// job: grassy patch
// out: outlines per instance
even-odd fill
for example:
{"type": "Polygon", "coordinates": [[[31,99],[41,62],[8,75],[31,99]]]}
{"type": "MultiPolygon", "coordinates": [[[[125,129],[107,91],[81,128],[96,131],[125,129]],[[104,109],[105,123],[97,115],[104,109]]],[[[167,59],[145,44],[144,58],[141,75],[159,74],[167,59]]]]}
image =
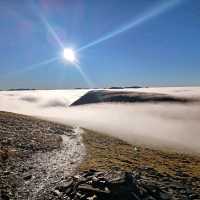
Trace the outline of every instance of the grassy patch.
{"type": "Polygon", "coordinates": [[[144,166],[148,166],[152,167],[161,173],[167,173],[171,175],[176,175],[177,172],[182,172],[190,176],[200,176],[200,157],[183,154],[172,152],[151,149],[146,147],[130,145],[125,142],[115,138],[107,136],[107,135],[94,132],[86,129],[83,135],[83,141],[86,147],[88,155],[85,160],[80,167],[80,170],[88,170],[92,168],[99,170],[108,170],[114,167],[119,167],[119,168],[127,171],[131,171],[140,167],[144,166]]]}

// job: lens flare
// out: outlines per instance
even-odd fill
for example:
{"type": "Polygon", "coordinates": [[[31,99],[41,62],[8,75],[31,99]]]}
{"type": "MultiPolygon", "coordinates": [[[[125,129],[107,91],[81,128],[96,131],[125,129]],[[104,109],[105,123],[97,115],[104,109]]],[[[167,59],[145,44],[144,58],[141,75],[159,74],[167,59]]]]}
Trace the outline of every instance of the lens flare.
{"type": "Polygon", "coordinates": [[[90,43],[85,45],[85,46],[80,47],[77,51],[81,51],[96,45],[101,43],[118,35],[136,27],[136,26],[140,25],[145,22],[163,13],[176,5],[182,1],[178,0],[170,0],[172,1],[167,1],[163,4],[159,5],[160,6],[155,7],[148,12],[127,24],[114,31],[113,31],[90,43]]]}
{"type": "Polygon", "coordinates": [[[63,58],[68,61],[72,63],[75,63],[76,59],[77,61],[75,53],[72,49],[68,48],[65,48],[63,51],[63,58]]]}
{"type": "Polygon", "coordinates": [[[47,30],[52,36],[62,49],[63,47],[64,49],[64,46],[62,42],[53,28],[43,15],[41,13],[40,18],[41,20],[47,30]]]}
{"type": "MultiPolygon", "coordinates": [[[[90,43],[83,46],[76,50],[76,52],[78,52],[86,49],[101,43],[110,39],[118,35],[136,27],[155,17],[164,13],[164,12],[177,5],[179,3],[184,1],[180,0],[168,0],[170,1],[165,1],[165,3],[160,5],[153,8],[143,15],[135,19],[129,23],[123,26],[122,26],[118,29],[113,31],[90,43]]],[[[56,32],[47,20],[43,14],[39,15],[41,21],[46,29],[52,36],[58,44],[63,50],[63,58],[68,61],[75,65],[79,72],[90,87],[91,88],[93,84],[91,82],[86,75],[80,66],[78,61],[76,57],[75,51],[69,48],[65,48],[63,43],[59,37],[56,32]]],[[[36,68],[41,67],[48,64],[53,62],[60,58],[55,57],[57,58],[52,58],[44,61],[37,64],[32,65],[17,72],[22,72],[32,70],[36,68]]]]}
{"type": "Polygon", "coordinates": [[[4,74],[4,76],[0,78],[7,78],[11,76],[13,76],[24,73],[30,71],[34,70],[38,68],[40,68],[44,66],[54,62],[60,59],[59,57],[52,57],[54,58],[50,58],[40,62],[40,63],[35,64],[27,66],[28,67],[20,68],[19,66],[19,69],[15,71],[10,72],[12,73],[4,74]]]}
{"type": "Polygon", "coordinates": [[[89,88],[94,88],[94,85],[91,80],[90,80],[82,69],[78,62],[76,62],[74,63],[76,68],[79,72],[84,80],[87,84],[89,88]]]}

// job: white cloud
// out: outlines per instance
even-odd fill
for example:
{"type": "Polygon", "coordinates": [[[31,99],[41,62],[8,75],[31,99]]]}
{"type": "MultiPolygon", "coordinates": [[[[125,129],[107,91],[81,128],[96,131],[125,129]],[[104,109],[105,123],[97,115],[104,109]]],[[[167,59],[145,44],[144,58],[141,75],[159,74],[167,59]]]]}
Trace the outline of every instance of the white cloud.
{"type": "MultiPolygon", "coordinates": [[[[36,116],[65,124],[79,126],[97,131],[106,133],[120,138],[128,142],[133,143],[137,142],[156,147],[162,146],[178,149],[184,151],[191,151],[200,153],[200,147],[199,143],[200,139],[200,122],[200,106],[196,104],[186,104],[182,105],[178,104],[128,104],[111,103],[70,107],[66,107],[71,103],[87,92],[87,90],[51,90],[49,91],[17,91],[0,92],[0,110],[1,110],[36,116]],[[25,96],[27,100],[28,95],[35,101],[23,101],[25,96]]],[[[180,96],[191,96],[200,97],[200,88],[196,87],[197,88],[152,88],[138,89],[135,91],[148,92],[153,92],[169,94],[180,96]]]]}

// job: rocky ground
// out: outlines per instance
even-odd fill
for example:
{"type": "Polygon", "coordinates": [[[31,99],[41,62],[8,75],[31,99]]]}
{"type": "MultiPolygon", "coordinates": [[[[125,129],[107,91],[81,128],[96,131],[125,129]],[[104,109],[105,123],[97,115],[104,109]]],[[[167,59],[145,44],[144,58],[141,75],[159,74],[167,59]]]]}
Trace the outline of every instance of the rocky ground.
{"type": "Polygon", "coordinates": [[[15,199],[47,200],[52,199],[66,199],[70,200],[86,199],[90,200],[97,199],[124,199],[148,200],[165,199],[178,199],[182,200],[191,199],[200,200],[200,157],[196,156],[150,149],[146,147],[137,145],[130,145],[120,140],[98,133],[87,130],[84,130],[80,137],[81,130],[68,127],[54,123],[40,120],[30,117],[4,112],[0,112],[0,184],[0,199],[4,200],[15,199]],[[82,145],[83,140],[84,146],[82,145]]]}
{"type": "Polygon", "coordinates": [[[199,199],[199,193],[194,193],[190,184],[187,186],[183,180],[177,180],[167,174],[163,175],[159,173],[152,168],[145,167],[139,169],[132,172],[125,172],[118,168],[114,168],[111,170],[105,172],[93,170],[86,171],[82,172],[75,176],[69,177],[64,180],[55,186],[53,190],[39,199],[43,200],[48,199],[53,199],[90,200],[153,200],[161,200],[180,199],[184,200],[191,199],[199,199]]]}
{"type": "Polygon", "coordinates": [[[84,147],[81,142],[81,138],[78,129],[74,129],[64,126],[20,115],[2,112],[0,112],[0,168],[0,199],[37,199],[37,197],[46,188],[51,188],[52,184],[61,180],[64,176],[68,176],[74,172],[76,168],[80,163],[84,154],[84,147]]]}
{"type": "Polygon", "coordinates": [[[92,169],[103,172],[116,171],[117,166],[118,171],[131,173],[136,178],[137,182],[142,183],[142,190],[147,187],[149,192],[146,198],[140,195],[136,199],[177,199],[184,200],[191,199],[200,200],[200,156],[183,154],[174,152],[157,150],[142,146],[136,145],[130,145],[120,140],[101,134],[86,130],[82,137],[87,150],[87,158],[80,166],[80,171],[88,171],[92,169]],[[163,198],[156,192],[159,188],[163,193],[167,193],[163,198]],[[155,194],[152,194],[154,190],[155,194]]]}

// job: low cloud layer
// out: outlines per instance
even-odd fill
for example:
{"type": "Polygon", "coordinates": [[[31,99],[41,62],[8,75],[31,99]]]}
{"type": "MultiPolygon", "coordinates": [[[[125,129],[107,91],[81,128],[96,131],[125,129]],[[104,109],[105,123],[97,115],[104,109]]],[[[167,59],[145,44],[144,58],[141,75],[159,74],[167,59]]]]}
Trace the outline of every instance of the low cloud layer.
{"type": "Polygon", "coordinates": [[[27,95],[25,96],[20,97],[20,101],[21,100],[32,103],[40,101],[38,100],[40,99],[32,95],[27,95]]]}
{"type": "MultiPolygon", "coordinates": [[[[122,139],[130,143],[141,143],[155,147],[162,147],[173,149],[177,149],[181,151],[200,153],[200,132],[200,105],[196,104],[189,104],[185,105],[175,104],[125,104],[115,103],[97,104],[73,107],[67,107],[67,105],[74,101],[87,92],[82,90],[72,90],[70,91],[64,90],[62,91],[29,91],[29,95],[37,96],[37,101],[29,103],[19,98],[28,95],[23,92],[0,92],[0,110],[13,112],[36,116],[58,122],[70,125],[79,126],[112,135],[122,139]]],[[[149,88],[149,92],[153,92],[164,93],[183,96],[200,96],[200,88],[169,88],[168,93],[166,88],[153,89],[149,88]]]]}
{"type": "Polygon", "coordinates": [[[70,103],[65,101],[67,100],[62,99],[58,99],[54,98],[56,99],[50,99],[42,105],[41,106],[41,107],[48,108],[61,107],[66,108],[69,104],[70,103]]]}

